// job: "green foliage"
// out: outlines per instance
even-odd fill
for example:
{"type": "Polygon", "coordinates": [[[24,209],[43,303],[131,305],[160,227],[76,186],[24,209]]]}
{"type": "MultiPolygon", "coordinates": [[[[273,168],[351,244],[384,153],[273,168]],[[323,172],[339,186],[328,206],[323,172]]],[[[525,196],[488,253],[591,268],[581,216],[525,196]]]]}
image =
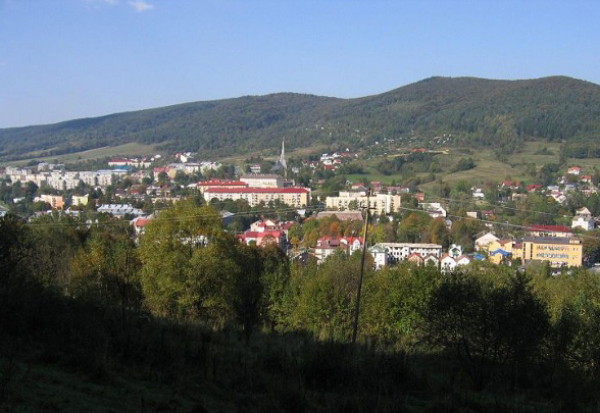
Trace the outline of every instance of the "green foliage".
{"type": "MultiPolygon", "coordinates": [[[[597,85],[565,77],[550,77],[532,80],[502,81],[471,78],[446,78],[434,77],[379,95],[347,100],[286,93],[206,102],[198,102],[87,119],[81,119],[50,125],[0,130],[0,159],[19,159],[31,152],[37,158],[132,142],[158,145],[165,150],[197,150],[210,157],[244,153],[273,148],[273,142],[285,135],[287,148],[307,147],[317,144],[327,144],[333,147],[372,147],[374,142],[392,139],[400,142],[415,138],[422,140],[434,136],[452,136],[450,143],[465,143],[472,147],[483,145],[494,148],[500,158],[514,152],[526,138],[542,138],[553,141],[569,140],[564,152],[573,156],[596,156],[599,148],[593,143],[600,130],[600,89],[597,85]]],[[[392,173],[397,167],[391,164],[381,166],[384,171],[392,173]]]]}
{"type": "Polygon", "coordinates": [[[426,340],[432,345],[454,353],[464,370],[473,381],[475,388],[483,389],[501,368],[507,368],[514,372],[524,365],[529,365],[536,358],[540,343],[544,338],[549,327],[549,319],[543,302],[533,294],[526,278],[520,275],[509,276],[496,272],[491,279],[491,274],[485,277],[454,273],[444,279],[432,293],[431,300],[424,313],[426,340]]]}
{"type": "Polygon", "coordinates": [[[467,170],[472,169],[476,166],[475,163],[472,158],[468,157],[470,158],[461,158],[453,168],[452,171],[454,172],[463,171],[467,170]]]}

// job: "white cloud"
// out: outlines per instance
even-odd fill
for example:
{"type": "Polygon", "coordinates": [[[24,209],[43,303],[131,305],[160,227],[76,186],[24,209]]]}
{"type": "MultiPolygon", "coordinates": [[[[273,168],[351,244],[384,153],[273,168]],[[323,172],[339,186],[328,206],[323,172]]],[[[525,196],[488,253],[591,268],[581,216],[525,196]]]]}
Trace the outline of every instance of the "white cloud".
{"type": "Polygon", "coordinates": [[[142,0],[132,0],[134,1],[129,1],[129,5],[131,5],[137,12],[141,12],[151,10],[155,7],[153,5],[142,0]]]}

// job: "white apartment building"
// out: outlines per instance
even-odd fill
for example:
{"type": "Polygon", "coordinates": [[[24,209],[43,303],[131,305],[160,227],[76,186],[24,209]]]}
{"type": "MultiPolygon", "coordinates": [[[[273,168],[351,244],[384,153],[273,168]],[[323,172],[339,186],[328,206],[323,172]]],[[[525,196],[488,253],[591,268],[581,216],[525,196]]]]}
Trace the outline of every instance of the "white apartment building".
{"type": "Polygon", "coordinates": [[[379,243],[374,246],[385,248],[386,249],[391,260],[396,262],[405,260],[412,254],[418,254],[424,257],[431,255],[439,259],[441,256],[442,250],[442,246],[437,244],[421,243],[379,243]]]}
{"type": "Polygon", "coordinates": [[[253,207],[263,202],[267,204],[272,201],[279,201],[287,205],[295,207],[303,207],[307,206],[310,200],[310,189],[306,188],[235,188],[210,187],[204,190],[204,198],[209,203],[213,198],[222,201],[227,199],[236,200],[241,199],[246,200],[251,207],[253,207]]]}
{"type": "Polygon", "coordinates": [[[367,198],[369,201],[369,207],[373,212],[381,215],[386,214],[391,214],[400,211],[401,203],[401,195],[382,194],[378,194],[367,197],[365,191],[354,192],[346,191],[341,191],[337,197],[326,197],[326,207],[329,209],[348,210],[353,201],[359,207],[366,206],[367,198]]]}

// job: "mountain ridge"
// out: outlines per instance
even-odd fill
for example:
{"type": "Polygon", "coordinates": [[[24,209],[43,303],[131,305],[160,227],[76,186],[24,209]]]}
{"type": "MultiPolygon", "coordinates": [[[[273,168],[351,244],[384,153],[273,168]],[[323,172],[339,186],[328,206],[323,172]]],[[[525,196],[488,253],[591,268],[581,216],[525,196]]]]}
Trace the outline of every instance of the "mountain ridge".
{"type": "Polygon", "coordinates": [[[289,149],[309,146],[316,143],[363,148],[385,138],[401,140],[408,137],[418,141],[442,134],[453,134],[455,144],[494,146],[504,153],[513,152],[524,139],[540,138],[552,141],[587,142],[600,135],[600,87],[594,83],[565,76],[553,76],[535,79],[500,80],[471,77],[447,77],[435,76],[379,94],[348,99],[287,92],[205,101],[200,101],[70,120],[52,124],[0,129],[0,160],[18,159],[36,150],[42,157],[134,142],[159,145],[164,150],[192,150],[216,157],[272,148],[275,142],[285,137],[289,149]]]}

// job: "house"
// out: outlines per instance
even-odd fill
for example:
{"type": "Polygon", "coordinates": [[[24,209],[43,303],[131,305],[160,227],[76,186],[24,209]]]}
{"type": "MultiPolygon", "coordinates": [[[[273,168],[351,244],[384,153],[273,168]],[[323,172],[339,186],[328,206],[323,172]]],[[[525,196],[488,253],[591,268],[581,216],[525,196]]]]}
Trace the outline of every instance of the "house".
{"type": "Polygon", "coordinates": [[[474,188],[471,188],[472,192],[472,197],[475,199],[483,199],[485,198],[485,194],[484,194],[483,190],[484,189],[472,187],[474,188]]]}
{"type": "Polygon", "coordinates": [[[380,269],[388,265],[388,253],[386,249],[380,246],[376,245],[375,246],[369,247],[368,251],[371,255],[373,257],[375,269],[380,269]]]}
{"type": "Polygon", "coordinates": [[[138,237],[144,234],[147,226],[151,221],[152,220],[152,216],[144,217],[139,216],[141,217],[137,217],[130,221],[133,226],[136,237],[138,237]]]}
{"type": "Polygon", "coordinates": [[[512,253],[503,249],[499,248],[489,252],[489,260],[494,263],[498,265],[502,263],[508,262],[511,258],[512,257],[512,253]]]}
{"type": "Polygon", "coordinates": [[[463,255],[457,258],[456,257],[456,262],[457,266],[465,266],[470,264],[473,260],[474,259],[467,255],[463,255]]]}
{"type": "Polygon", "coordinates": [[[440,261],[439,256],[437,256],[433,254],[428,254],[423,258],[423,262],[425,266],[433,266],[437,268],[439,268],[440,264],[440,261]]]}
{"type": "Polygon", "coordinates": [[[529,193],[537,192],[541,190],[542,189],[542,185],[540,184],[531,184],[526,186],[526,191],[529,193]]]}
{"type": "Polygon", "coordinates": [[[506,189],[517,190],[521,188],[521,184],[519,182],[510,180],[505,180],[500,184],[500,188],[502,189],[506,189]]]}
{"type": "Polygon", "coordinates": [[[573,167],[569,167],[567,171],[567,174],[574,175],[580,175],[582,171],[582,168],[578,166],[571,166],[573,167]]]}
{"type": "Polygon", "coordinates": [[[273,230],[266,230],[261,232],[253,231],[248,230],[237,237],[244,243],[248,245],[252,243],[259,247],[263,247],[267,245],[275,244],[281,249],[285,250],[287,242],[287,238],[283,231],[273,230]]]}
{"type": "Polygon", "coordinates": [[[479,251],[483,249],[487,249],[488,245],[493,242],[495,241],[499,241],[499,238],[494,235],[493,233],[489,232],[488,232],[475,240],[475,248],[478,252],[479,251]]]}
{"type": "Polygon", "coordinates": [[[585,207],[576,210],[575,215],[572,220],[571,228],[580,228],[586,231],[592,230],[595,226],[595,222],[592,216],[590,211],[585,207]]]}
{"type": "Polygon", "coordinates": [[[449,273],[454,271],[457,265],[455,258],[448,254],[444,254],[441,258],[440,263],[440,269],[442,273],[449,273]]]}
{"type": "Polygon", "coordinates": [[[419,207],[425,211],[428,215],[435,219],[436,218],[440,217],[445,218],[447,215],[447,211],[442,207],[441,203],[419,203],[419,207]]]}
{"type": "Polygon", "coordinates": [[[317,240],[317,245],[314,250],[314,254],[317,258],[319,263],[321,263],[329,256],[340,250],[348,254],[351,254],[361,249],[362,243],[362,238],[324,236],[317,240]]]}
{"type": "Polygon", "coordinates": [[[420,253],[411,253],[406,259],[406,261],[413,263],[420,266],[424,264],[424,260],[420,253]]]}

